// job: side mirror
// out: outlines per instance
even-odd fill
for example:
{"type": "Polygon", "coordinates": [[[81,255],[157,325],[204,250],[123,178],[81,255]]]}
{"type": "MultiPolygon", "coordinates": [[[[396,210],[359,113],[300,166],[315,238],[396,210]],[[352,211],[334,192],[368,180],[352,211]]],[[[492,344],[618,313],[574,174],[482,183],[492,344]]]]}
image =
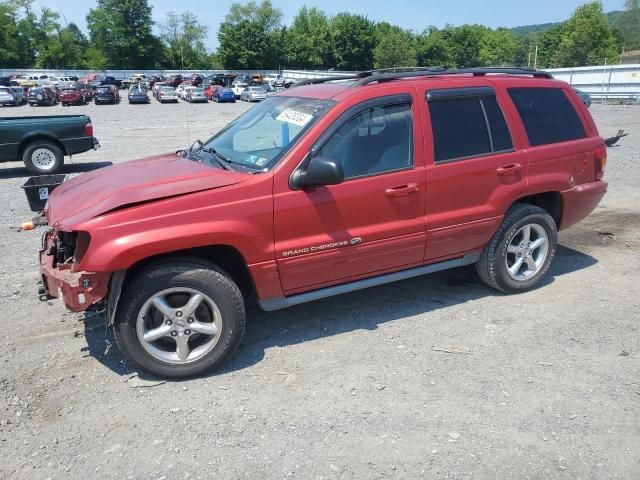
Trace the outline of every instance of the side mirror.
{"type": "Polygon", "coordinates": [[[313,157],[305,170],[301,169],[296,171],[292,177],[292,186],[295,188],[309,188],[319,186],[341,184],[344,180],[344,173],[341,165],[330,159],[323,157],[313,157]]]}

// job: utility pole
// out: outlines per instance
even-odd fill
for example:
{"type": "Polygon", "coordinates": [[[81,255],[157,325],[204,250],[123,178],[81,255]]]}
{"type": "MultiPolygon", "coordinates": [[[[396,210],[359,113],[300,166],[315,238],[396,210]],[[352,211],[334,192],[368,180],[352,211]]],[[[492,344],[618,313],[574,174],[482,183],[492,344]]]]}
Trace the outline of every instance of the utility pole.
{"type": "Polygon", "coordinates": [[[533,69],[537,69],[538,53],[538,46],[537,44],[535,48],[534,65],[533,69]]]}

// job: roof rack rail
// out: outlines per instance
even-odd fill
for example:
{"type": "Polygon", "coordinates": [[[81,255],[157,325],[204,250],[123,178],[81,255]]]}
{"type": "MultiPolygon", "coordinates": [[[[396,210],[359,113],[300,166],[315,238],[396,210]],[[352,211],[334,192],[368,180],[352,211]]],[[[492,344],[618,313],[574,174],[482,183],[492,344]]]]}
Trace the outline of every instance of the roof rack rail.
{"type": "Polygon", "coordinates": [[[490,74],[525,75],[530,75],[536,78],[545,78],[550,79],[554,77],[551,74],[545,71],[522,67],[510,67],[506,68],[498,67],[482,67],[478,68],[452,69],[450,70],[444,69],[430,69],[419,71],[392,73],[373,74],[360,79],[353,83],[350,87],[356,87],[375,82],[381,83],[398,79],[417,77],[428,77],[448,75],[462,75],[464,74],[476,76],[484,76],[490,74]]]}
{"type": "Polygon", "coordinates": [[[342,76],[330,76],[318,78],[305,79],[292,85],[292,87],[295,87],[307,85],[319,84],[327,82],[343,80],[357,80],[363,78],[362,76],[358,75],[344,75],[342,76]]]}

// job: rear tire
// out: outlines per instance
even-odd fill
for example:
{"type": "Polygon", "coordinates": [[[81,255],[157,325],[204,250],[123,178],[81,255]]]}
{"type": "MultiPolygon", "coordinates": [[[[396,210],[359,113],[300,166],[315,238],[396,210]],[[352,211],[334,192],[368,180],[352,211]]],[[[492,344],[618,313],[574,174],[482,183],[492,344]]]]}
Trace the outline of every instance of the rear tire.
{"type": "Polygon", "coordinates": [[[173,378],[187,378],[220,367],[237,348],[244,334],[246,316],[244,300],[237,286],[226,273],[213,265],[195,259],[157,264],[141,272],[126,285],[119,304],[114,329],[116,342],[122,352],[142,369],[162,377],[173,378]],[[197,309],[189,311],[190,302],[197,296],[201,297],[197,309]],[[147,338],[152,330],[158,332],[158,328],[162,329],[158,335],[149,340],[147,338]],[[163,312],[155,306],[163,307],[163,312]]]}
{"type": "Polygon", "coordinates": [[[26,146],[23,155],[23,161],[27,169],[35,175],[55,174],[61,170],[64,163],[64,154],[57,145],[45,140],[37,140],[26,146]]]}
{"type": "Polygon", "coordinates": [[[488,244],[484,248],[476,265],[477,271],[481,279],[489,286],[507,293],[512,293],[526,291],[536,286],[547,272],[554,257],[557,247],[557,228],[554,220],[547,211],[534,205],[518,203],[511,207],[507,213],[501,225],[488,244]]]}

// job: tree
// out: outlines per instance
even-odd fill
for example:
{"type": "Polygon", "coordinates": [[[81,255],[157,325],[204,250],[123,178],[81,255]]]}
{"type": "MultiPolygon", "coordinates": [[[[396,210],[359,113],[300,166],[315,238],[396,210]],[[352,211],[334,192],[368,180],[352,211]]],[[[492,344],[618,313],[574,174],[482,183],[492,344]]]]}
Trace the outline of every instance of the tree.
{"type": "Polygon", "coordinates": [[[626,50],[640,49],[640,0],[627,0],[625,4],[627,10],[619,13],[613,17],[611,25],[620,36],[619,42],[620,46],[626,50]]]}
{"type": "Polygon", "coordinates": [[[511,31],[504,28],[497,28],[499,29],[489,31],[485,33],[481,41],[479,55],[480,63],[484,66],[514,66],[518,47],[517,41],[515,36],[511,31]]]}
{"type": "MultiPolygon", "coordinates": [[[[565,32],[565,23],[558,26],[548,29],[541,35],[538,44],[537,42],[538,51],[537,66],[543,68],[551,68],[560,66],[560,61],[558,55],[560,43],[561,43],[565,32]]],[[[534,62],[534,58],[532,58],[532,66],[534,62]]],[[[534,55],[533,50],[531,55],[534,55]]]]}
{"type": "Polygon", "coordinates": [[[421,66],[428,66],[443,67],[447,68],[456,66],[453,57],[453,50],[447,39],[443,33],[435,27],[431,26],[416,38],[416,44],[417,64],[421,66]]]}
{"type": "Polygon", "coordinates": [[[179,15],[173,12],[168,12],[166,23],[161,26],[160,32],[160,37],[164,44],[165,62],[165,67],[172,69],[184,68],[191,69],[207,68],[210,62],[210,58],[206,48],[205,43],[207,32],[207,28],[199,23],[196,16],[190,12],[185,12],[179,15]]]}
{"type": "Polygon", "coordinates": [[[219,61],[227,68],[234,68],[255,69],[278,66],[281,54],[277,47],[282,43],[283,30],[281,25],[282,13],[272,5],[269,0],[264,0],[259,4],[252,0],[245,5],[238,3],[233,3],[229,12],[220,26],[218,35],[219,45],[217,56],[219,61]]]}
{"type": "Polygon", "coordinates": [[[312,69],[325,68],[331,63],[331,32],[328,18],[324,12],[314,7],[309,9],[305,6],[300,9],[286,35],[286,50],[287,65],[294,68],[308,68],[312,69]]]}
{"type": "Polygon", "coordinates": [[[334,53],[334,67],[341,70],[368,70],[372,68],[373,64],[373,50],[375,47],[375,32],[374,23],[363,16],[346,13],[340,13],[331,19],[331,35],[334,53]]]}
{"type": "Polygon", "coordinates": [[[602,4],[598,2],[592,2],[579,7],[574,13],[571,19],[564,25],[562,36],[557,53],[557,64],[564,67],[577,66],[600,65],[604,63],[618,63],[619,55],[616,38],[602,10],[602,4]]]}
{"type": "MultiPolygon", "coordinates": [[[[92,62],[106,63],[109,67],[132,68],[151,68],[156,67],[161,56],[161,44],[158,38],[152,34],[151,8],[146,0],[97,0],[97,7],[90,10],[87,16],[87,24],[90,34],[90,58],[92,62]]],[[[94,63],[93,68],[98,68],[94,63]]]]}
{"type": "Polygon", "coordinates": [[[19,53],[18,28],[16,19],[17,15],[15,5],[8,2],[2,2],[0,5],[0,65],[8,67],[16,67],[21,66],[21,57],[19,53]]]}
{"type": "Polygon", "coordinates": [[[385,22],[376,26],[377,34],[377,44],[373,52],[375,68],[410,67],[417,65],[417,60],[414,37],[411,33],[396,26],[392,26],[385,22]]]}
{"type": "Polygon", "coordinates": [[[482,61],[480,57],[480,49],[486,35],[490,33],[489,28],[479,25],[464,25],[459,27],[455,27],[447,26],[444,30],[445,35],[452,49],[454,62],[459,67],[476,67],[481,65],[482,61]]]}

